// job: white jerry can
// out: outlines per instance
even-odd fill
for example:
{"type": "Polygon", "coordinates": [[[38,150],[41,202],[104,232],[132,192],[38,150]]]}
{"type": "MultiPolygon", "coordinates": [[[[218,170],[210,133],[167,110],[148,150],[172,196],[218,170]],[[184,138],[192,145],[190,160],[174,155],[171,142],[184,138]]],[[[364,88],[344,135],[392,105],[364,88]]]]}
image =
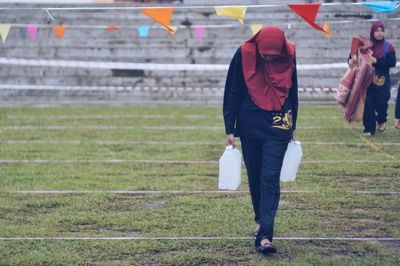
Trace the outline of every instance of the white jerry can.
{"type": "Polygon", "coordinates": [[[291,140],[288,144],[288,145],[284,158],[280,176],[280,181],[285,182],[287,182],[294,181],[300,164],[303,153],[302,151],[301,144],[299,141],[291,140]]]}
{"type": "Polygon", "coordinates": [[[239,150],[235,148],[231,145],[228,145],[219,160],[219,174],[218,189],[229,190],[236,190],[240,186],[241,180],[241,154],[239,150]]]}

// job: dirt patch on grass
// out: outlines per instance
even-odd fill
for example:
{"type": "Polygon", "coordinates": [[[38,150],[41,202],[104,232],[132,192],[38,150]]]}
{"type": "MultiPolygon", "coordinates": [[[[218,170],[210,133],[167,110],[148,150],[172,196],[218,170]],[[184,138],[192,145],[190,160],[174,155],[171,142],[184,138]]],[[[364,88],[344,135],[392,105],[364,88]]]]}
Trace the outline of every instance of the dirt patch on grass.
{"type": "Polygon", "coordinates": [[[385,247],[392,250],[398,254],[400,254],[400,242],[398,241],[384,241],[386,242],[382,242],[385,247]]]}
{"type": "Polygon", "coordinates": [[[22,208],[13,210],[14,214],[18,216],[28,217],[34,216],[45,215],[53,212],[57,209],[62,207],[65,205],[58,202],[53,202],[49,201],[51,202],[28,203],[24,206],[22,208]]]}
{"type": "Polygon", "coordinates": [[[103,210],[107,212],[112,212],[131,211],[137,209],[137,199],[133,198],[134,199],[122,198],[115,198],[114,200],[105,202],[103,206],[103,210]]]}
{"type": "Polygon", "coordinates": [[[110,226],[106,227],[102,227],[96,228],[97,233],[110,235],[116,233],[117,233],[124,236],[131,237],[139,237],[140,235],[140,231],[133,228],[114,228],[110,226]]]}
{"type": "Polygon", "coordinates": [[[74,224],[76,225],[63,227],[60,231],[62,232],[75,233],[81,233],[88,234],[101,235],[116,236],[133,237],[137,237],[141,236],[140,234],[140,230],[138,230],[134,228],[125,228],[110,226],[112,225],[106,226],[100,226],[96,224],[74,224]]]}
{"type": "Polygon", "coordinates": [[[141,196],[129,197],[127,194],[122,197],[117,197],[110,200],[104,203],[103,210],[107,212],[133,211],[141,208],[152,209],[158,209],[165,208],[167,201],[166,199],[158,199],[150,200],[145,198],[147,197],[141,196]]]}
{"type": "Polygon", "coordinates": [[[167,201],[165,200],[157,200],[155,201],[146,201],[141,204],[142,207],[149,209],[158,209],[165,208],[167,201]]]}

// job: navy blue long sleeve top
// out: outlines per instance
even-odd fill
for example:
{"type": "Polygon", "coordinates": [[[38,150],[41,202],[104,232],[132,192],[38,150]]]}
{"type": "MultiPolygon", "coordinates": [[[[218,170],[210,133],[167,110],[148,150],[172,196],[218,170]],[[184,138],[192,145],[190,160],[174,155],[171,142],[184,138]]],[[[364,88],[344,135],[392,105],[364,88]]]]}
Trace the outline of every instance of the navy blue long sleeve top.
{"type": "Polygon", "coordinates": [[[395,51],[387,53],[386,56],[384,56],[377,58],[377,62],[373,65],[375,69],[375,74],[374,79],[370,86],[370,87],[374,88],[384,88],[388,90],[390,90],[391,85],[390,80],[390,71],[389,73],[390,68],[395,67],[396,65],[396,56],[395,51]]]}
{"type": "Polygon", "coordinates": [[[298,87],[296,66],[292,75],[292,85],[288,97],[280,110],[272,111],[267,111],[260,108],[253,102],[248,92],[243,73],[241,51],[240,47],[236,52],[231,61],[227,77],[225,88],[223,106],[223,114],[225,125],[225,130],[226,134],[233,134],[237,137],[254,140],[259,140],[263,141],[270,140],[289,140],[293,138],[293,132],[296,128],[296,124],[298,109],[298,87]]]}
{"type": "MultiPolygon", "coordinates": [[[[374,74],[374,78],[372,82],[369,87],[369,89],[377,89],[382,88],[386,90],[390,91],[391,84],[390,81],[390,68],[395,67],[397,59],[396,58],[396,54],[394,50],[393,52],[389,52],[385,55],[381,57],[377,58],[377,62],[371,65],[373,65],[375,69],[374,74]]],[[[348,62],[351,58],[351,53],[348,57],[348,62]]],[[[387,44],[390,45],[392,44],[387,44]]]]}

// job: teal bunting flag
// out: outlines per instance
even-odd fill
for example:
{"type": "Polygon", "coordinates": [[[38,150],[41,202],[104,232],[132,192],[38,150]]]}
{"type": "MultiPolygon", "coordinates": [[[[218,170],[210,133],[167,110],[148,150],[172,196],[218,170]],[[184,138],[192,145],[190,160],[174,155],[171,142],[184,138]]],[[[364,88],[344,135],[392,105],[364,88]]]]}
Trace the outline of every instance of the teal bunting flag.
{"type": "Polygon", "coordinates": [[[363,2],[361,5],[366,7],[370,9],[375,12],[384,13],[394,12],[400,4],[400,2],[398,1],[383,1],[381,2],[363,2]]]}
{"type": "Polygon", "coordinates": [[[150,31],[150,27],[148,26],[139,26],[138,29],[139,37],[144,37],[144,38],[148,37],[149,31],[150,31]]]}

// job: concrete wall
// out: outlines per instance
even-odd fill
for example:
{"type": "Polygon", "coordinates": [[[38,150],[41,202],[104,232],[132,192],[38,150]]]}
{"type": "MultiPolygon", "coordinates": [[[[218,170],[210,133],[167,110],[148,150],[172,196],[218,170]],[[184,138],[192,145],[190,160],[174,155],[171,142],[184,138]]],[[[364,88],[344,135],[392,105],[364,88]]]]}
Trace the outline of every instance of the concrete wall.
{"type": "MultiPolygon", "coordinates": [[[[171,36],[163,28],[151,29],[148,38],[139,38],[135,27],[139,25],[157,25],[139,11],[133,10],[51,11],[52,16],[57,20],[53,23],[43,10],[0,10],[2,23],[53,25],[57,22],[67,25],[120,25],[131,28],[108,32],[103,29],[68,28],[62,41],[56,39],[50,28],[40,28],[35,41],[29,41],[24,28],[12,28],[6,43],[0,45],[0,58],[47,60],[68,60],[100,62],[155,63],[182,64],[229,64],[230,59],[239,45],[253,35],[247,24],[277,25],[284,28],[286,23],[291,23],[291,29],[285,28],[287,38],[296,43],[297,51],[297,61],[299,65],[312,64],[342,63],[346,60],[352,35],[358,33],[368,35],[371,22],[365,20],[371,18],[379,18],[386,22],[386,38],[396,47],[400,48],[400,21],[387,20],[399,16],[399,11],[393,14],[375,14],[364,7],[339,5],[340,6],[321,6],[316,22],[322,25],[324,20],[330,20],[331,39],[324,38],[322,33],[313,29],[294,14],[287,6],[266,8],[248,8],[243,26],[233,19],[216,16],[213,9],[176,9],[171,22],[172,25],[234,25],[228,28],[207,28],[202,42],[198,42],[192,28],[184,27],[179,29],[175,37],[171,36]],[[345,19],[356,21],[353,23],[333,23],[345,19]]],[[[223,88],[227,71],[185,71],[126,69],[127,70],[28,66],[1,64],[0,69],[1,88],[0,93],[0,101],[4,103],[46,101],[50,99],[56,102],[81,102],[112,101],[125,98],[126,102],[169,101],[194,101],[191,96],[194,91],[160,90],[144,97],[149,91],[135,89],[131,87],[178,87],[223,88]],[[16,91],[17,86],[6,85],[22,85],[51,86],[46,89],[30,88],[16,91]],[[93,87],[88,91],[78,91],[81,86],[93,87]],[[74,91],[64,89],[60,86],[73,86],[74,91]],[[107,88],[96,90],[93,86],[107,88]],[[122,87],[119,91],[115,89],[116,85],[122,87]]],[[[343,67],[334,69],[298,70],[300,87],[335,87],[344,71],[343,67]]],[[[201,100],[201,91],[197,99],[201,102],[220,102],[222,91],[215,89],[204,93],[205,99],[201,100]]],[[[201,5],[248,4],[265,4],[266,1],[223,1],[201,1],[201,5]]],[[[393,86],[398,82],[400,74],[398,69],[393,69],[393,86]]],[[[185,0],[184,5],[199,5],[199,1],[185,0]]],[[[267,1],[268,4],[278,4],[294,2],[293,1],[267,1]]],[[[318,93],[313,95],[332,97],[331,93],[318,93]]],[[[118,6],[133,6],[127,3],[118,6]]],[[[179,8],[183,4],[175,4],[179,8]]],[[[44,7],[37,5],[28,7],[44,7]]]]}

